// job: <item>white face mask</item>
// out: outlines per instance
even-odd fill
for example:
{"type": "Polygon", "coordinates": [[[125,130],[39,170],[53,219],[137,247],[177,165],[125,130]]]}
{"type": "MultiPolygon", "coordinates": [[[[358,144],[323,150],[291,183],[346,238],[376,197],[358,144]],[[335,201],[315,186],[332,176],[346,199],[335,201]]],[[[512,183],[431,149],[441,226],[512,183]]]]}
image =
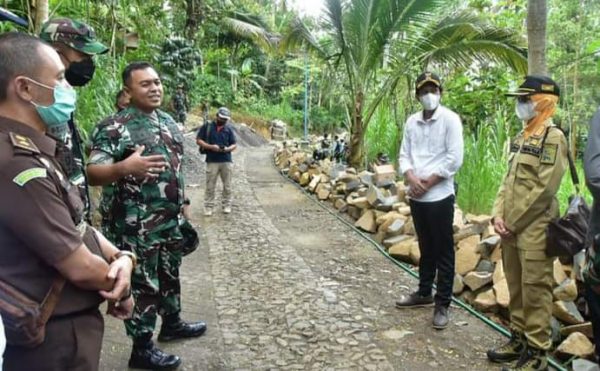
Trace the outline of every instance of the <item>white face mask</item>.
{"type": "Polygon", "coordinates": [[[516,114],[519,119],[523,121],[528,121],[538,115],[537,111],[535,111],[535,103],[531,101],[523,103],[517,101],[516,108],[516,114]]]}
{"type": "Polygon", "coordinates": [[[420,102],[425,110],[430,111],[432,111],[436,109],[439,105],[440,99],[440,94],[429,93],[424,95],[419,98],[420,102]]]}

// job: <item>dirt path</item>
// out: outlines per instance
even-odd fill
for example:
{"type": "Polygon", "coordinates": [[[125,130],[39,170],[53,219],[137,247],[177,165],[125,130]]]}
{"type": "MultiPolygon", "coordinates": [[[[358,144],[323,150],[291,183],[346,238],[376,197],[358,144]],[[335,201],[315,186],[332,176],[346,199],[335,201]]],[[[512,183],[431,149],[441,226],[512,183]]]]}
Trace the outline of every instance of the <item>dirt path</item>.
{"type": "MultiPolygon", "coordinates": [[[[486,362],[485,350],[503,338],[458,307],[451,310],[452,325],[441,333],[430,328],[432,309],[396,310],[392,304],[398,296],[415,288],[416,281],[387,260],[367,242],[331,215],[316,205],[278,174],[271,161],[272,148],[264,147],[243,147],[235,154],[234,199],[233,214],[226,216],[218,210],[212,218],[202,218],[204,167],[193,148],[186,163],[187,191],[194,206],[193,222],[202,229],[203,244],[201,249],[185,259],[181,272],[182,282],[183,317],[190,320],[201,319],[208,321],[209,331],[202,338],[163,346],[167,350],[183,356],[183,370],[305,370],[491,370],[499,368],[486,362]]],[[[102,370],[121,370],[126,368],[130,346],[120,322],[108,319],[102,363],[102,370]]]]}

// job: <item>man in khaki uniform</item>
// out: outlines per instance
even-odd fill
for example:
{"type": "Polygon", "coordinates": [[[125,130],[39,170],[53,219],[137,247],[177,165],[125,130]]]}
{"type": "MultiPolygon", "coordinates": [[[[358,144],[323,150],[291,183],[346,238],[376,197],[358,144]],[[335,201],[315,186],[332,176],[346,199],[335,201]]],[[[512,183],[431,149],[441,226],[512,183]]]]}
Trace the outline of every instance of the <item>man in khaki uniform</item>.
{"type": "Polygon", "coordinates": [[[551,331],[553,259],[545,255],[546,237],[545,230],[550,220],[560,215],[556,195],[567,166],[567,143],[562,131],[554,126],[551,119],[555,111],[560,93],[559,88],[553,80],[544,76],[528,76],[517,92],[506,94],[517,97],[516,115],[524,122],[524,129],[514,140],[510,149],[508,172],[499,190],[494,207],[494,229],[502,238],[503,265],[509,289],[510,301],[509,305],[512,335],[509,342],[487,352],[488,358],[495,362],[508,362],[518,360],[513,369],[504,366],[503,370],[547,370],[547,351],[551,345],[551,331]]]}

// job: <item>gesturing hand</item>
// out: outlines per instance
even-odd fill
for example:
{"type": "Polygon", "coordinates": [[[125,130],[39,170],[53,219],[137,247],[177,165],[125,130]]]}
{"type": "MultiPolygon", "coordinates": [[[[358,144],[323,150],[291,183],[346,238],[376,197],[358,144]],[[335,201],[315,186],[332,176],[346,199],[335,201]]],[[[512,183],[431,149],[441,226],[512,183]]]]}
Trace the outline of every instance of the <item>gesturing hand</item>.
{"type": "Polygon", "coordinates": [[[132,153],[128,158],[123,161],[126,169],[127,173],[139,179],[146,178],[156,178],[165,170],[167,163],[162,155],[157,155],[141,156],[145,149],[144,145],[136,147],[135,153],[132,153]]]}

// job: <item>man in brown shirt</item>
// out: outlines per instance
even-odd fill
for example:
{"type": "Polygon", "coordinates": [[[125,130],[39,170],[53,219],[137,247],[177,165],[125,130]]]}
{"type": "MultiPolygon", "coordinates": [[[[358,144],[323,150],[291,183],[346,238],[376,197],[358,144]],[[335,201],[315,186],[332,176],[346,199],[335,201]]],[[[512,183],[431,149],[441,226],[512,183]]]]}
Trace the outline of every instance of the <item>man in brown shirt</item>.
{"type": "Polygon", "coordinates": [[[103,320],[98,310],[99,304],[105,299],[109,300],[108,313],[123,319],[130,315],[133,304],[129,296],[131,271],[136,258],[120,252],[99,233],[84,223],[83,205],[75,187],[71,186],[55,159],[56,142],[45,134],[49,127],[66,124],[65,116],[70,116],[75,103],[74,93],[64,78],[65,69],[57,53],[50,47],[39,40],[26,34],[9,33],[0,36],[0,192],[2,199],[0,206],[0,279],[36,301],[41,302],[53,282],[63,276],[65,283],[58,302],[46,326],[46,337],[42,344],[32,349],[13,345],[9,337],[4,362],[4,370],[97,370],[103,331],[103,320]]]}

